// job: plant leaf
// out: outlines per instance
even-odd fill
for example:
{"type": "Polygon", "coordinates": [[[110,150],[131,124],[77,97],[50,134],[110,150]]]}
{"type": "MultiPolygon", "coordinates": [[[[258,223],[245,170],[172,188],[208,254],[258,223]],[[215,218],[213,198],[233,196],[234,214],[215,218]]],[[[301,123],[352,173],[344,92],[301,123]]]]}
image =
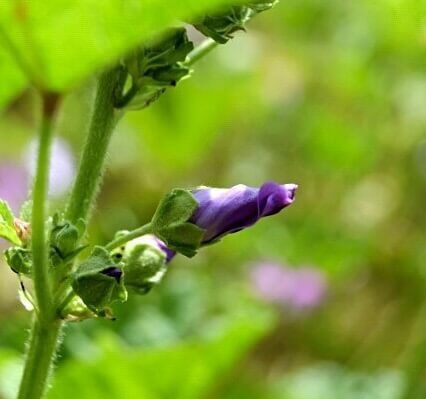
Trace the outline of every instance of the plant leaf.
{"type": "Polygon", "coordinates": [[[14,226],[14,218],[13,214],[8,205],[6,201],[0,200],[0,237],[5,239],[16,245],[22,245],[21,241],[17,234],[16,230],[14,226]]]}
{"type": "Polygon", "coordinates": [[[216,7],[232,3],[228,0],[184,0],[176,1],[154,0],[145,1],[137,0],[41,0],[23,1],[5,0],[0,2],[0,69],[2,80],[2,88],[0,98],[0,107],[22,90],[26,83],[22,70],[24,70],[27,78],[41,85],[46,89],[61,91],[69,90],[97,70],[113,62],[148,38],[163,31],[180,20],[188,20],[197,15],[214,10],[216,7]]]}

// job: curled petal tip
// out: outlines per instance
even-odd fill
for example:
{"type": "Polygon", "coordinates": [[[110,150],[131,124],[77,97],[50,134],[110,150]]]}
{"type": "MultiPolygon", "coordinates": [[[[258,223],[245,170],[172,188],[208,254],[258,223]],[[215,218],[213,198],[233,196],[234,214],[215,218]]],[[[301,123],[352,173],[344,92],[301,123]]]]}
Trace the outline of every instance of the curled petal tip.
{"type": "Polygon", "coordinates": [[[292,202],[295,198],[295,195],[298,188],[298,185],[296,184],[292,184],[293,183],[289,184],[285,184],[284,187],[288,192],[288,197],[292,202]]]}

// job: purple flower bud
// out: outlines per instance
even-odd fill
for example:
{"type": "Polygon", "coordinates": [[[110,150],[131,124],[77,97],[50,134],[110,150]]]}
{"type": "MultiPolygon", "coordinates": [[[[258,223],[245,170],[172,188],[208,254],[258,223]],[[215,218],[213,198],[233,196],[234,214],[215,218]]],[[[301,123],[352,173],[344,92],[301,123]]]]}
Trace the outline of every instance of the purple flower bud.
{"type": "Polygon", "coordinates": [[[228,189],[223,189],[204,187],[197,188],[191,192],[200,205],[190,220],[199,227],[206,230],[203,240],[204,244],[215,240],[226,234],[237,232],[256,223],[260,218],[278,213],[293,202],[295,197],[295,193],[298,186],[295,184],[287,184],[281,185],[271,182],[267,182],[259,188],[254,188],[246,186],[242,184],[234,186],[228,189]]]}
{"type": "Polygon", "coordinates": [[[101,273],[113,278],[119,283],[122,275],[122,271],[120,268],[113,266],[112,266],[103,270],[101,273]]]}
{"type": "Polygon", "coordinates": [[[159,238],[152,234],[146,234],[132,241],[136,244],[144,244],[149,245],[163,252],[166,257],[166,263],[169,263],[173,258],[176,254],[176,252],[168,248],[166,244],[161,240],[159,238]]]}

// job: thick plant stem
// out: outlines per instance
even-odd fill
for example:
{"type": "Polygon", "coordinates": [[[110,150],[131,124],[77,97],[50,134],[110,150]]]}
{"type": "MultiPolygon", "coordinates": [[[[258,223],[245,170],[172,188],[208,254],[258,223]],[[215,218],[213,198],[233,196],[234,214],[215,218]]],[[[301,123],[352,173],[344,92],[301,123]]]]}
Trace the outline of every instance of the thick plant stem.
{"type": "Polygon", "coordinates": [[[97,88],[92,116],[87,137],[81,157],[77,176],[68,205],[66,213],[66,218],[72,223],[76,223],[80,219],[87,221],[102,180],[104,166],[108,148],[112,134],[118,119],[118,115],[114,108],[114,97],[116,90],[119,90],[121,75],[119,68],[113,68],[102,73],[99,78],[97,88]]]}
{"type": "Polygon", "coordinates": [[[38,152],[37,165],[33,189],[32,226],[32,236],[33,272],[34,288],[39,312],[38,316],[40,320],[45,319],[51,319],[52,313],[52,295],[51,284],[48,272],[48,251],[45,228],[45,222],[47,218],[47,200],[50,157],[52,137],[53,120],[58,100],[58,95],[47,93],[42,96],[43,106],[38,152]]]}
{"type": "Polygon", "coordinates": [[[19,392],[18,399],[39,399],[43,398],[47,388],[54,358],[56,354],[57,348],[59,346],[62,322],[58,320],[54,320],[48,323],[39,321],[34,317],[33,325],[31,329],[29,346],[19,392]]]}

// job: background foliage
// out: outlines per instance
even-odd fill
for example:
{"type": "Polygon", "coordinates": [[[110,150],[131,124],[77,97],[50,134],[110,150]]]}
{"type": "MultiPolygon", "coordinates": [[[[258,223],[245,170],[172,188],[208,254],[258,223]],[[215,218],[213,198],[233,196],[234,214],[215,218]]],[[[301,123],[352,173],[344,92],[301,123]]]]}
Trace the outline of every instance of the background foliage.
{"type": "MultiPolygon", "coordinates": [[[[69,327],[51,398],[67,398],[71,391],[82,399],[95,397],[192,398],[344,399],[363,398],[403,399],[424,398],[426,357],[425,263],[426,127],[426,37],[425,2],[410,0],[344,1],[287,0],[250,23],[250,29],[196,65],[194,76],[169,92],[148,110],[128,114],[119,126],[109,156],[109,168],[89,237],[95,242],[107,242],[117,229],[136,227],[149,220],[161,195],[172,187],[197,185],[228,186],[240,183],[256,186],[267,180],[300,184],[296,203],[279,215],[206,249],[190,261],[180,256],[172,262],[164,282],[149,295],[116,307],[117,321],[90,321],[69,327]],[[295,268],[309,265],[324,274],[328,284],[327,298],[313,309],[294,309],[285,304],[269,303],[252,288],[252,269],[256,263],[268,261],[295,268]]],[[[86,42],[69,35],[64,42],[56,39],[72,21],[60,1],[56,18],[34,35],[40,42],[22,43],[23,32],[13,32],[19,50],[31,48],[38,57],[24,52],[30,66],[50,88],[74,88],[66,100],[58,133],[76,156],[81,144],[91,97],[91,81],[81,83],[91,72],[133,46],[153,25],[159,29],[173,22],[171,16],[187,17],[199,1],[175,2],[166,10],[158,0],[125,11],[135,22],[143,14],[144,21],[122,35],[119,24],[106,34],[101,24],[94,27],[86,17],[109,22],[108,7],[100,13],[95,2],[80,1],[69,7],[85,6],[79,11],[93,37],[86,42]],[[149,15],[165,18],[148,24],[149,15]]],[[[25,197],[18,188],[27,186],[28,145],[34,135],[36,99],[32,90],[23,90],[26,81],[18,74],[3,80],[0,101],[4,104],[13,97],[0,119],[0,196],[7,199],[15,192],[15,209],[25,197]]],[[[9,399],[17,379],[30,316],[17,305],[15,277],[2,263],[0,273],[0,398],[9,399]]],[[[42,2],[35,2],[33,18],[44,18],[42,2]]],[[[62,180],[66,174],[58,162],[53,170],[62,180]]],[[[0,57],[2,76],[10,65],[0,57]]],[[[12,31],[22,26],[8,21],[12,31]]],[[[51,195],[54,201],[61,202],[61,194],[51,195]]],[[[11,15],[0,12],[3,23],[11,15]]],[[[4,11],[12,2],[1,2],[4,11]]]]}

